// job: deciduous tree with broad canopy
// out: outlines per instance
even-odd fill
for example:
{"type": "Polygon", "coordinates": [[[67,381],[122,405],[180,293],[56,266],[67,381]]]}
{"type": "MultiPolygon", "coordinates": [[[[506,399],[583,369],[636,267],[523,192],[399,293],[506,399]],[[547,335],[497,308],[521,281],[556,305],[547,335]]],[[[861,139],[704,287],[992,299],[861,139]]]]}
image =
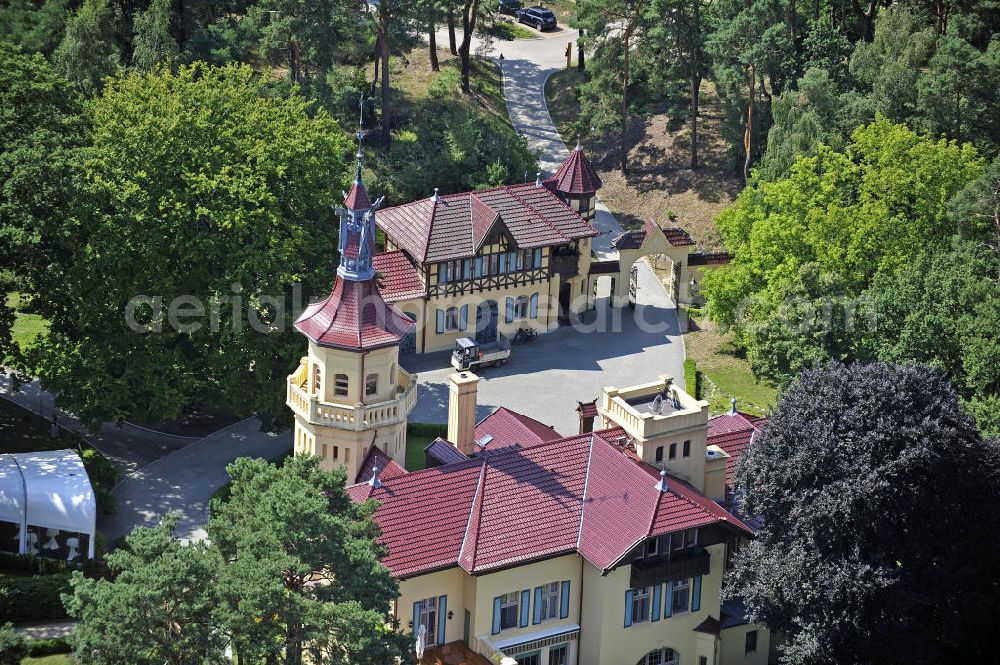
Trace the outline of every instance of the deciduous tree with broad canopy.
{"type": "Polygon", "coordinates": [[[295,314],[294,285],[301,285],[300,305],[329,289],[337,259],[335,207],[347,177],[350,143],[332,118],[299,94],[270,95],[264,80],[244,64],[214,68],[200,63],[171,71],[164,69],[110,79],[102,94],[88,106],[92,135],[72,211],[58,220],[62,253],[37,280],[35,306],[53,325],[34,352],[31,367],[65,406],[91,421],[174,419],[193,399],[242,412],[261,414],[266,422],[285,418],[281,385],[304,342],[290,325],[295,314]],[[169,318],[170,302],[181,316],[169,318]]]}
{"type": "Polygon", "coordinates": [[[745,511],[763,520],[757,536],[737,557],[724,593],[744,600],[749,618],[785,635],[780,662],[799,665],[827,663],[935,664],[946,662],[988,662],[1000,617],[1000,562],[995,541],[1000,525],[994,499],[1000,495],[1000,442],[983,440],[946,378],[926,365],[848,365],[832,363],[808,370],[787,390],[774,413],[739,463],[735,482],[745,511]]]}

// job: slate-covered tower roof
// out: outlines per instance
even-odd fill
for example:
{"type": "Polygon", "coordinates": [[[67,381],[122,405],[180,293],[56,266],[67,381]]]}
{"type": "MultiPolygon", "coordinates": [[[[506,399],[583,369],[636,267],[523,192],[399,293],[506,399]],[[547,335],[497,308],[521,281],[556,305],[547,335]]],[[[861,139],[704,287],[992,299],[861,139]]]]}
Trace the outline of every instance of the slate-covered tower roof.
{"type": "Polygon", "coordinates": [[[373,257],[375,253],[375,217],[374,210],[378,203],[372,204],[363,183],[361,142],[364,138],[359,125],[356,175],[350,191],[344,194],[344,208],[338,210],[340,215],[339,236],[340,261],[333,290],[327,298],[306,308],[294,324],[296,329],[321,346],[354,350],[366,350],[397,344],[413,324],[400,310],[384,301],[375,283],[375,271],[373,257]]]}

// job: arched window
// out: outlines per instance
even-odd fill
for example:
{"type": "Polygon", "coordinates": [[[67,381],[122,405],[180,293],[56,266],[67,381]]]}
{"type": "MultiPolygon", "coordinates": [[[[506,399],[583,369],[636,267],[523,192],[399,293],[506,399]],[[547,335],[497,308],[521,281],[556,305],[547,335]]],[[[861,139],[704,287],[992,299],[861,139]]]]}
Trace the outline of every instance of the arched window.
{"type": "Polygon", "coordinates": [[[313,389],[312,387],[313,392],[318,393],[320,392],[321,382],[321,371],[320,367],[318,363],[314,363],[313,368],[313,383],[312,381],[313,389]]]}
{"type": "Polygon", "coordinates": [[[365,396],[373,396],[377,394],[378,390],[378,375],[374,373],[366,375],[365,386],[365,396]]]}
{"type": "Polygon", "coordinates": [[[336,396],[341,396],[346,397],[348,394],[348,389],[349,383],[347,374],[336,374],[335,379],[335,390],[334,392],[336,396]]]}
{"type": "Polygon", "coordinates": [[[679,665],[679,656],[678,652],[670,648],[657,649],[650,652],[639,660],[637,665],[679,665]]]}

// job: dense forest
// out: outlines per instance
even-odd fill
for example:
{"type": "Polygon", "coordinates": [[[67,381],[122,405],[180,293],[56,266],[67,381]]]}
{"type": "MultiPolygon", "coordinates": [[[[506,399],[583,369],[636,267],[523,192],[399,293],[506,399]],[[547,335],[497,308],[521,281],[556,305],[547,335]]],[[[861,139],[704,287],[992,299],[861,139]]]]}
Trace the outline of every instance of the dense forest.
{"type": "Polygon", "coordinates": [[[699,168],[699,97],[706,84],[715,87],[725,114],[723,130],[732,169],[742,175],[747,186],[716,222],[733,263],[708,275],[704,287],[711,319],[732,332],[755,374],[786,384],[803,370],[822,360],[925,362],[944,370],[985,432],[1000,435],[1000,255],[1000,38],[1000,2],[848,0],[798,3],[793,0],[579,0],[579,23],[593,52],[580,94],[582,128],[592,127],[615,140],[619,170],[629,172],[629,122],[664,107],[690,134],[689,168],[699,168]]]}

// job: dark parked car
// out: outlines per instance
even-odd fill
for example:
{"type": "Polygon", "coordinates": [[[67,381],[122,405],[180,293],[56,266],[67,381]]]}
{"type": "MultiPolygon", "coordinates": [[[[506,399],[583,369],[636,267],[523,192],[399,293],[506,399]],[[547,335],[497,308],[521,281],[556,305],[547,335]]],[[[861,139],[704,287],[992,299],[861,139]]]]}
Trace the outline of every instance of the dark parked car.
{"type": "Polygon", "coordinates": [[[515,15],[523,6],[522,0],[499,0],[499,12],[502,14],[515,15]]]}
{"type": "Polygon", "coordinates": [[[545,7],[535,6],[515,12],[515,18],[521,23],[533,26],[540,31],[548,30],[557,28],[557,21],[554,13],[545,7]]]}

